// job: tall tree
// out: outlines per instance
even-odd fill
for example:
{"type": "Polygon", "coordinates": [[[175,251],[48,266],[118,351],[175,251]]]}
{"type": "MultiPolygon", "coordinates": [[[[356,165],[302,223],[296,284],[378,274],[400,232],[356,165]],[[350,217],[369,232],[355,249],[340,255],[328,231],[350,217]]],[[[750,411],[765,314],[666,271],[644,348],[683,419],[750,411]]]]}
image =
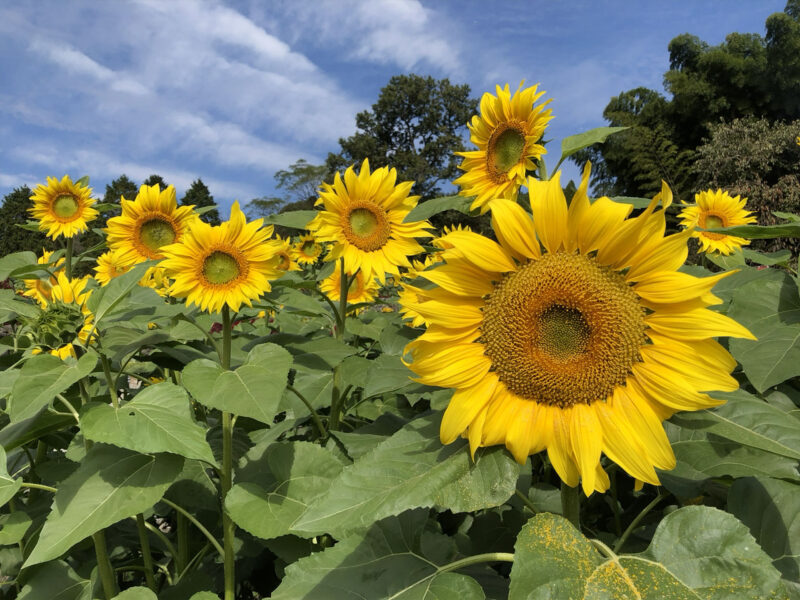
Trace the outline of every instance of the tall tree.
{"type": "Polygon", "coordinates": [[[123,174],[110,183],[106,185],[105,194],[103,200],[104,203],[108,203],[119,204],[122,195],[128,200],[134,200],[138,192],[138,187],[127,175],[123,174]]]}
{"type": "Polygon", "coordinates": [[[164,190],[168,185],[161,175],[156,174],[152,174],[143,181],[143,185],[151,186],[155,185],[159,185],[160,190],[164,190]]]}
{"type": "Polygon", "coordinates": [[[464,142],[467,121],[477,112],[478,101],[469,97],[470,89],[468,85],[452,85],[448,79],[437,79],[412,74],[394,76],[382,90],[371,110],[361,112],[356,115],[357,132],[353,135],[339,140],[341,152],[329,154],[325,164],[332,173],[369,158],[371,167],[391,166],[398,169],[398,179],[416,181],[411,192],[427,199],[440,194],[439,184],[453,180],[458,174],[457,164],[462,160],[453,153],[465,150],[464,142]]]}
{"type": "MultiPolygon", "coordinates": [[[[180,200],[180,205],[193,205],[197,207],[216,206],[214,200],[207,186],[198,177],[191,185],[184,195],[180,200]]],[[[221,221],[218,210],[214,209],[201,215],[200,218],[207,223],[214,225],[219,225],[221,221]]]]}
{"type": "Polygon", "coordinates": [[[30,199],[32,192],[26,185],[15,189],[4,197],[0,212],[0,257],[11,253],[23,251],[31,251],[40,256],[43,248],[52,250],[57,247],[55,243],[46,237],[44,233],[28,231],[17,226],[26,224],[29,217],[27,210],[32,206],[30,199]]]}
{"type": "Polygon", "coordinates": [[[276,182],[276,188],[283,191],[283,196],[265,196],[251,200],[247,205],[248,213],[253,217],[261,217],[278,212],[284,212],[288,210],[311,210],[318,195],[318,189],[328,173],[328,168],[324,165],[317,165],[309,164],[305,159],[299,159],[286,169],[277,171],[274,176],[276,182]]]}

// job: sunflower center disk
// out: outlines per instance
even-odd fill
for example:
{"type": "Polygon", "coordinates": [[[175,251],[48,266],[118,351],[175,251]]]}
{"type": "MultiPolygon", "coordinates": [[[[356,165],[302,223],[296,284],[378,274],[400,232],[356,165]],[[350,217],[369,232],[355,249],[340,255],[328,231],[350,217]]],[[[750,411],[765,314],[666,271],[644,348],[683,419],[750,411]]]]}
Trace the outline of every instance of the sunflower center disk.
{"type": "Polygon", "coordinates": [[[305,241],[301,247],[301,251],[307,256],[313,256],[315,252],[316,248],[316,243],[313,241],[305,241]]]}
{"type": "Polygon", "coordinates": [[[140,230],[140,240],[143,245],[153,252],[157,252],[160,247],[173,243],[176,237],[176,233],[171,224],[166,221],[156,218],[143,223],[140,230]]]}
{"type": "Polygon", "coordinates": [[[203,273],[207,280],[212,284],[221,285],[228,283],[238,277],[240,273],[240,268],[236,258],[227,253],[220,251],[214,251],[203,261],[203,273]]]}
{"type": "Polygon", "coordinates": [[[74,196],[67,194],[63,194],[56,197],[52,206],[53,211],[58,217],[66,219],[75,216],[78,211],[79,207],[78,203],[74,196]]]}
{"type": "Polygon", "coordinates": [[[347,216],[343,225],[343,229],[345,236],[351,244],[364,251],[372,251],[380,249],[389,238],[389,227],[384,210],[367,202],[363,206],[353,208],[347,216]]]}
{"type": "Polygon", "coordinates": [[[710,228],[718,228],[725,227],[724,221],[719,216],[708,214],[705,219],[705,228],[709,229],[710,228]]]}
{"type": "Polygon", "coordinates": [[[488,151],[488,158],[490,162],[490,167],[495,171],[499,173],[505,173],[521,161],[525,145],[525,138],[522,131],[513,127],[495,132],[489,142],[488,151]]]}
{"type": "Polygon", "coordinates": [[[620,274],[597,263],[593,258],[577,254],[555,253],[531,262],[505,277],[488,299],[481,328],[483,342],[495,372],[510,391],[523,398],[554,406],[564,407],[606,399],[618,385],[623,385],[632,365],[640,359],[639,350],[645,341],[644,311],[635,293],[620,274]]]}

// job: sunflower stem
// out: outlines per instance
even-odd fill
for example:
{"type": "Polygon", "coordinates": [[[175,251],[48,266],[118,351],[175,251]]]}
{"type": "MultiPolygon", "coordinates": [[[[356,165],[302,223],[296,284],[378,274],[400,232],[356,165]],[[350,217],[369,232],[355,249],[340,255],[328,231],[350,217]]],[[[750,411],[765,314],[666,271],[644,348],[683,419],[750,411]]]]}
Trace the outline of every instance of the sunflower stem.
{"type": "MultiPolygon", "coordinates": [[[[328,426],[328,431],[335,431],[339,429],[340,425],[340,419],[344,401],[344,393],[342,393],[341,369],[340,365],[334,366],[332,392],[331,411],[328,426]]],[[[349,288],[347,275],[345,271],[344,261],[343,258],[339,260],[340,270],[340,296],[338,314],[339,326],[336,331],[336,339],[340,341],[344,341],[347,306],[347,299],[349,288]]]]}
{"type": "Polygon", "coordinates": [[[144,571],[147,587],[156,593],[156,585],[153,570],[153,561],[148,537],[143,514],[139,512],[136,516],[137,527],[144,566],[144,571]]]}
{"type": "Polygon", "coordinates": [[[667,494],[659,493],[633,520],[620,537],[615,544],[613,550],[615,553],[619,553],[627,540],[631,534],[647,514],[662,500],[666,497],[667,494]]]}
{"type": "Polygon", "coordinates": [[[562,515],[566,518],[580,531],[580,496],[579,488],[570,486],[561,481],[561,495],[562,515]]]}
{"type": "Polygon", "coordinates": [[[100,353],[100,357],[108,388],[108,391],[112,404],[115,409],[119,409],[119,404],[116,392],[116,387],[115,380],[112,376],[111,372],[109,359],[102,353],[100,353]]]}
{"type": "MultiPolygon", "coordinates": [[[[232,446],[233,426],[232,413],[223,410],[222,417],[223,449],[221,483],[221,501],[223,528],[224,566],[224,600],[235,600],[235,561],[234,548],[235,524],[225,510],[225,499],[232,486],[232,446]]],[[[224,370],[230,370],[231,336],[231,318],[229,306],[225,304],[222,310],[223,341],[221,357],[221,365],[224,370]]]]}
{"type": "Polygon", "coordinates": [[[113,569],[111,565],[105,538],[105,530],[101,530],[92,535],[95,549],[98,566],[98,570],[100,575],[103,589],[106,600],[111,600],[116,594],[116,580],[113,569]]]}
{"type": "Polygon", "coordinates": [[[66,242],[65,265],[65,272],[67,279],[72,279],[72,268],[73,246],[73,238],[69,237],[66,242]]]}

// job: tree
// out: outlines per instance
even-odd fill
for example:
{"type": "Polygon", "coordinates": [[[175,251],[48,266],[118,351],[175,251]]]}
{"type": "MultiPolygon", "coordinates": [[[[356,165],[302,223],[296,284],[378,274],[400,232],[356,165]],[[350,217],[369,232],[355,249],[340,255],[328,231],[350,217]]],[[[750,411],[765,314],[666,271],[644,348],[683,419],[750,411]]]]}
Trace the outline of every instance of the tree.
{"type": "MultiPolygon", "coordinates": [[[[193,205],[197,207],[215,206],[214,199],[206,185],[198,178],[193,182],[180,201],[180,205],[193,205]]],[[[218,225],[221,223],[218,209],[214,209],[201,215],[200,219],[212,225],[218,225]]]]}
{"type": "Polygon", "coordinates": [[[110,183],[106,185],[105,194],[103,200],[104,203],[108,203],[119,204],[122,196],[129,200],[134,200],[138,192],[138,188],[134,182],[123,173],[121,176],[115,179],[110,183]]]}
{"type": "Polygon", "coordinates": [[[42,249],[53,250],[57,247],[56,243],[47,238],[44,233],[28,231],[17,226],[26,224],[29,218],[28,208],[32,206],[30,199],[32,192],[26,185],[15,189],[4,197],[0,212],[0,257],[16,252],[25,251],[32,251],[38,255],[42,254],[42,249]]]}
{"type": "Polygon", "coordinates": [[[318,189],[328,173],[327,167],[323,165],[311,165],[305,159],[300,159],[284,170],[278,170],[273,177],[277,180],[276,188],[284,191],[285,195],[281,197],[273,196],[265,196],[251,200],[247,206],[248,214],[252,217],[263,217],[278,212],[284,212],[290,210],[311,210],[318,195],[318,189]]]}
{"type": "Polygon", "coordinates": [[[458,174],[457,164],[462,160],[453,153],[465,150],[464,141],[467,121],[477,112],[478,101],[469,97],[470,89],[468,85],[452,85],[448,79],[437,80],[412,74],[394,76],[382,90],[371,110],[361,112],[356,115],[357,132],[353,135],[339,140],[341,152],[328,154],[326,165],[330,173],[343,170],[368,158],[372,167],[392,166],[398,169],[398,180],[415,180],[412,193],[428,199],[440,194],[439,183],[453,180],[458,174]]]}
{"type": "Polygon", "coordinates": [[[159,185],[160,190],[164,190],[168,185],[164,179],[160,175],[156,174],[152,174],[143,181],[143,185],[151,186],[155,185],[159,185]]]}

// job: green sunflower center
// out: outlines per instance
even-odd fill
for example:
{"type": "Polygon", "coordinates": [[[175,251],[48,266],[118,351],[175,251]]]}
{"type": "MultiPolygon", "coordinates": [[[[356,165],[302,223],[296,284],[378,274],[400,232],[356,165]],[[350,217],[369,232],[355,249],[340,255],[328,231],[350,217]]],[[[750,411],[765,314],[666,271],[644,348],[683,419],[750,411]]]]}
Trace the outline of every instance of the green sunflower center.
{"type": "Polygon", "coordinates": [[[140,237],[141,243],[151,251],[155,252],[161,247],[173,243],[176,238],[176,232],[170,223],[157,217],[142,224],[140,231],[140,237]]]}
{"type": "Polygon", "coordinates": [[[312,240],[308,240],[303,243],[301,247],[301,251],[307,256],[313,256],[316,251],[316,243],[312,240]]]}
{"type": "Polygon", "coordinates": [[[487,300],[481,331],[487,354],[501,381],[516,395],[545,404],[564,407],[606,399],[617,386],[624,384],[632,365],[640,360],[639,349],[645,342],[644,310],[636,294],[621,274],[597,263],[594,258],[577,254],[558,253],[546,255],[505,276],[487,300]]]}
{"type": "Polygon", "coordinates": [[[79,205],[75,197],[70,194],[61,194],[55,198],[52,207],[54,213],[61,218],[69,218],[75,216],[79,209],[79,205]]]}
{"type": "Polygon", "coordinates": [[[490,138],[487,149],[487,160],[490,173],[505,174],[514,166],[522,160],[525,146],[525,138],[523,130],[516,123],[502,123],[490,138]]]}
{"type": "Polygon", "coordinates": [[[365,238],[371,236],[375,231],[378,226],[378,221],[375,215],[369,210],[363,208],[359,208],[352,211],[349,216],[350,225],[352,230],[355,235],[361,238],[365,238]]]}
{"type": "Polygon", "coordinates": [[[205,258],[203,265],[203,273],[208,281],[217,285],[222,285],[230,282],[238,277],[240,273],[240,269],[239,264],[236,258],[225,252],[219,251],[215,251],[205,258]]]}
{"type": "Polygon", "coordinates": [[[385,210],[381,207],[369,201],[362,201],[343,215],[342,228],[345,238],[352,244],[362,251],[369,252],[377,250],[384,246],[389,239],[390,229],[385,210]]]}
{"type": "Polygon", "coordinates": [[[709,229],[725,227],[724,220],[718,216],[712,214],[708,214],[705,219],[705,227],[703,228],[709,229]]]}

